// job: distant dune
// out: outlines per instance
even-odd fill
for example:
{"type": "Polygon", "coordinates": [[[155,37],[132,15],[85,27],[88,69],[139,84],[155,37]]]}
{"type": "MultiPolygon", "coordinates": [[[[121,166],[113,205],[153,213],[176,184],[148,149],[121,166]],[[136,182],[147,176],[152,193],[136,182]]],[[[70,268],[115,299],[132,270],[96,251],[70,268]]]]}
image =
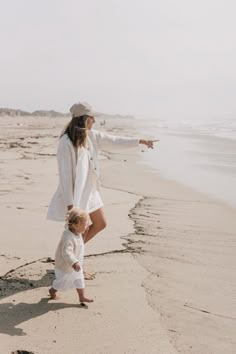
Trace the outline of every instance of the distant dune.
{"type": "Polygon", "coordinates": [[[64,117],[69,116],[69,113],[63,113],[52,110],[37,110],[33,112],[29,112],[18,109],[4,108],[0,108],[0,116],[13,116],[11,117],[18,116],[38,116],[43,117],[41,116],[50,117],[64,117]]]}
{"type": "MultiPolygon", "coordinates": [[[[53,110],[37,110],[33,112],[24,111],[19,109],[4,108],[0,108],[0,116],[12,116],[10,117],[20,116],[49,117],[66,117],[70,116],[70,113],[64,113],[53,110]]],[[[131,115],[127,115],[113,114],[98,113],[97,115],[99,118],[106,119],[112,118],[123,119],[134,119],[135,117],[131,115]]]]}

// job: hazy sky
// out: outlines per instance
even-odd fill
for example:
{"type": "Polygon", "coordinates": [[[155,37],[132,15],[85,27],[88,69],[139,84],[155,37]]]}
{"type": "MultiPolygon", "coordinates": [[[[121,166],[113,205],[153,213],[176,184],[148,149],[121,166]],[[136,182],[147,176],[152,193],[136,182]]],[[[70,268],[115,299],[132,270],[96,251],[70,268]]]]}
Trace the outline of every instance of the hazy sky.
{"type": "Polygon", "coordinates": [[[235,0],[88,0],[0,0],[0,107],[20,108],[31,111],[37,109],[53,109],[67,112],[74,101],[87,101],[99,111],[149,117],[207,115],[236,113],[236,23],[235,19],[236,9],[235,0]]]}

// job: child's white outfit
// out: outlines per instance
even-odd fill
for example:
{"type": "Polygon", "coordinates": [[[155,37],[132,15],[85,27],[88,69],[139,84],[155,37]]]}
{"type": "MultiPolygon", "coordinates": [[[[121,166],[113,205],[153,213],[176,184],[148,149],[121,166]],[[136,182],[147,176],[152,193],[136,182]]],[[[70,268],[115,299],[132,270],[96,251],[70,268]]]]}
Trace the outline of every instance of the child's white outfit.
{"type": "Polygon", "coordinates": [[[59,243],[56,251],[55,262],[55,273],[56,279],[54,280],[52,285],[55,290],[66,290],[70,288],[75,288],[82,289],[85,287],[84,282],[84,278],[82,266],[83,262],[84,254],[84,243],[83,238],[81,234],[77,235],[73,234],[68,228],[63,233],[61,239],[59,243]],[[72,266],[77,262],[78,262],[81,268],[79,272],[75,271],[72,266]]]}

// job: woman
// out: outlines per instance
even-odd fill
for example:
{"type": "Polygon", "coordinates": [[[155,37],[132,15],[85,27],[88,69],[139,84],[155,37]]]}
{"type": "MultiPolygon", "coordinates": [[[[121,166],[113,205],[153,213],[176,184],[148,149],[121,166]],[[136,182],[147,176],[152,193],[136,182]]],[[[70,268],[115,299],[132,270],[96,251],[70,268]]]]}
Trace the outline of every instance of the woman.
{"type": "Polygon", "coordinates": [[[92,239],[95,235],[106,227],[106,220],[104,215],[103,206],[99,191],[99,170],[98,151],[104,146],[111,144],[126,147],[134,147],[143,144],[149,148],[153,148],[153,143],[158,140],[148,140],[114,136],[93,130],[92,127],[95,121],[94,116],[95,114],[87,103],[76,103],[71,108],[72,118],[66,127],[60,138],[57,153],[57,157],[59,172],[59,185],[55,193],[49,206],[47,218],[51,220],[60,221],[64,221],[67,211],[74,207],[79,207],[89,213],[91,223],[84,236],[85,243],[92,239]]]}

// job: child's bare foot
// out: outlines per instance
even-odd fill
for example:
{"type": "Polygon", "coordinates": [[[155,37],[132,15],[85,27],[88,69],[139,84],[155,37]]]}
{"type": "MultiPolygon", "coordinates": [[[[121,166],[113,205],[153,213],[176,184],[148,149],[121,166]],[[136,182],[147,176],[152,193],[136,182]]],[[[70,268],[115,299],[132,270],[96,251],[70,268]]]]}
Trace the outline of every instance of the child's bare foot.
{"type": "Polygon", "coordinates": [[[93,299],[86,298],[84,294],[84,288],[78,288],[76,289],[79,296],[80,303],[83,304],[85,302],[90,303],[94,301],[93,299]]]}
{"type": "Polygon", "coordinates": [[[79,297],[79,299],[81,303],[88,302],[88,303],[95,302],[93,301],[95,300],[84,297],[79,297]]]}
{"type": "Polygon", "coordinates": [[[49,290],[50,298],[54,300],[60,299],[59,298],[57,294],[57,290],[55,290],[55,289],[51,287],[49,290]]]}

